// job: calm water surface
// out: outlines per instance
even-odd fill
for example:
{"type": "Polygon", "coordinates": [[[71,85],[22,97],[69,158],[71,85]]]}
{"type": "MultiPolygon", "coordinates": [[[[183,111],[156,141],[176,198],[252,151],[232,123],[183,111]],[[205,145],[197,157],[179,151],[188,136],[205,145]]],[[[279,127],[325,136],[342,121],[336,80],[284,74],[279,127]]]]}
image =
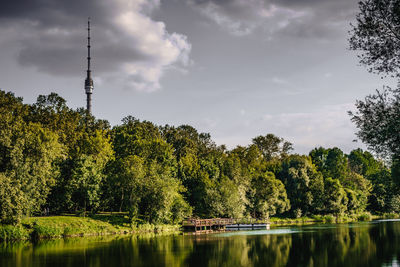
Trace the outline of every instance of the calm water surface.
{"type": "Polygon", "coordinates": [[[61,240],[43,241],[34,244],[28,243],[0,244],[0,266],[42,267],[51,266],[61,267],[66,266],[76,267],[83,266],[230,266],[400,266],[400,221],[390,220],[364,223],[333,225],[316,225],[275,228],[270,230],[230,232],[209,235],[191,236],[174,235],[166,236],[149,235],[124,237],[83,238],[61,240]]]}

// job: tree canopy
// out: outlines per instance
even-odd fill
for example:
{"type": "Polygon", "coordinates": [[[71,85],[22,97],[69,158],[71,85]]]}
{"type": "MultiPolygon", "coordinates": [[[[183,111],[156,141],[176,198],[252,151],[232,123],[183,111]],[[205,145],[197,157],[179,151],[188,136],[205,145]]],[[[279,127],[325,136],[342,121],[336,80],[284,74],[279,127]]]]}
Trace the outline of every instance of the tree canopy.
{"type": "Polygon", "coordinates": [[[356,23],[352,25],[351,36],[349,39],[350,49],[360,51],[359,58],[361,64],[367,66],[370,71],[379,74],[400,77],[399,66],[400,68],[400,0],[363,0],[359,2],[359,12],[356,17],[356,23]]]}
{"type": "Polygon", "coordinates": [[[53,93],[47,96],[39,96],[36,103],[29,105],[11,93],[0,92],[0,223],[18,223],[23,216],[41,215],[47,210],[50,214],[71,213],[84,215],[101,211],[116,211],[128,213],[133,224],[150,223],[179,223],[186,217],[244,217],[267,218],[271,216],[309,216],[315,214],[353,215],[368,210],[374,212],[396,211],[400,208],[398,189],[400,182],[391,176],[400,169],[387,167],[368,152],[357,149],[347,155],[338,148],[315,148],[308,156],[291,154],[292,144],[270,133],[253,139],[251,144],[228,149],[223,145],[217,145],[208,133],[201,133],[189,125],[175,126],[161,126],[129,116],[125,117],[120,124],[111,128],[107,121],[97,119],[80,109],[70,109],[64,99],[53,93]]]}
{"type": "MultiPolygon", "coordinates": [[[[389,75],[398,78],[400,77],[400,0],[364,0],[359,2],[359,12],[356,17],[356,23],[352,25],[351,36],[349,40],[350,48],[360,52],[359,56],[361,64],[367,66],[371,72],[377,73],[383,76],[389,75]]],[[[377,90],[375,94],[371,94],[364,99],[356,102],[357,112],[349,112],[351,119],[358,128],[357,136],[372,150],[389,161],[397,162],[400,158],[400,88],[392,89],[384,86],[383,90],[377,90]]]]}

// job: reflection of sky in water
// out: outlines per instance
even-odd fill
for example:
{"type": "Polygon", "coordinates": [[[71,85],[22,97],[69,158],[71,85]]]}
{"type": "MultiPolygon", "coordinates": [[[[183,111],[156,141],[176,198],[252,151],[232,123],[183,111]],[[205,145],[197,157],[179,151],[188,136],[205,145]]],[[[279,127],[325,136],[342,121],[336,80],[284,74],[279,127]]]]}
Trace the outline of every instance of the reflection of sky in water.
{"type": "Polygon", "coordinates": [[[228,232],[217,234],[214,235],[220,237],[225,237],[245,235],[247,236],[252,235],[267,235],[286,234],[290,234],[295,233],[302,232],[301,230],[297,229],[284,228],[282,229],[260,230],[242,231],[236,231],[228,232]]]}
{"type": "Polygon", "coordinates": [[[400,219],[382,219],[380,220],[375,221],[377,222],[396,222],[400,221],[400,219]]]}
{"type": "Polygon", "coordinates": [[[50,240],[44,240],[34,244],[26,242],[3,246],[0,243],[0,266],[33,267],[54,267],[88,266],[95,267],[122,266],[166,266],[170,267],[191,266],[195,267],[218,266],[253,266],[257,267],[274,266],[328,266],[332,267],[355,266],[400,266],[400,221],[387,220],[380,221],[357,223],[276,226],[269,230],[244,230],[212,234],[192,235],[138,235],[117,237],[109,236],[105,237],[50,240]]]}
{"type": "Polygon", "coordinates": [[[391,261],[393,262],[385,263],[381,266],[383,267],[400,267],[400,262],[395,258],[391,261]]]}
{"type": "Polygon", "coordinates": [[[279,227],[267,230],[253,230],[249,229],[241,230],[230,229],[228,232],[213,234],[213,236],[218,237],[245,236],[244,235],[248,236],[255,235],[271,235],[290,234],[319,231],[324,230],[328,230],[342,228],[366,228],[370,227],[375,224],[382,222],[400,221],[400,219],[390,219],[386,220],[380,220],[368,222],[347,223],[339,224],[320,224],[297,226],[283,227],[279,227]]]}

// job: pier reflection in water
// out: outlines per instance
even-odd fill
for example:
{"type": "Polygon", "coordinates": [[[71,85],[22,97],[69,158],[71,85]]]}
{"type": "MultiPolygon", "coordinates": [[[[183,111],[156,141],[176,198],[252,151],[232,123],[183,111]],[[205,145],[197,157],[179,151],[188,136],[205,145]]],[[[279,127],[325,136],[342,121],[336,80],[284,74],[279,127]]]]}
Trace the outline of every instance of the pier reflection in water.
{"type": "Polygon", "coordinates": [[[274,228],[270,230],[230,232],[208,235],[186,236],[180,235],[158,236],[152,234],[139,236],[121,237],[81,238],[61,240],[41,241],[36,244],[31,244],[27,242],[11,244],[0,244],[0,266],[91,266],[95,267],[100,266],[393,266],[400,261],[400,221],[383,221],[379,222],[333,225],[311,225],[299,227],[274,228]]]}

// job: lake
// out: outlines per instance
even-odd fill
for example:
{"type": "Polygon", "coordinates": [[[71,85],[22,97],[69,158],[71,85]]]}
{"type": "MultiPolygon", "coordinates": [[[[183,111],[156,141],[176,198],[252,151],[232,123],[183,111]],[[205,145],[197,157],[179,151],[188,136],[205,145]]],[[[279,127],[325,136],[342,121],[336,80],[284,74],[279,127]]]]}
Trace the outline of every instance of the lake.
{"type": "Polygon", "coordinates": [[[227,232],[214,234],[192,236],[184,235],[156,235],[152,234],[136,236],[114,236],[41,241],[34,244],[27,242],[8,244],[0,244],[0,266],[42,267],[49,266],[64,267],[91,266],[95,267],[102,266],[400,266],[400,220],[383,220],[371,222],[332,225],[324,224],[271,228],[271,230],[227,232]]]}

